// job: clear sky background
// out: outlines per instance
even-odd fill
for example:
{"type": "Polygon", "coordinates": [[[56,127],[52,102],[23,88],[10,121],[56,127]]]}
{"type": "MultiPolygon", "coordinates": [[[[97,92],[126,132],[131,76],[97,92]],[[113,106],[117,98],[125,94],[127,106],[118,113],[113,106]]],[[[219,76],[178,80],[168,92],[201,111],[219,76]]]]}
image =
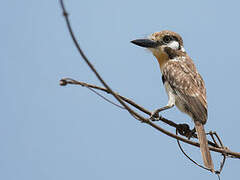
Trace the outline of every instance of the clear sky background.
{"type": "MultiPolygon", "coordinates": [[[[202,169],[198,168],[183,156],[177,146],[176,141],[150,127],[135,120],[126,111],[119,109],[104,101],[88,90],[77,86],[59,87],[59,80],[64,77],[70,77],[86,82],[101,85],[80,57],[68,33],[58,1],[43,0],[39,1],[19,1],[10,0],[1,2],[0,11],[0,38],[0,80],[1,84],[0,93],[0,180],[94,180],[112,180],[135,179],[139,180],[154,179],[217,179],[217,177],[202,169]]],[[[144,1],[134,0],[123,0],[119,1],[109,0],[65,1],[76,36],[87,55],[109,85],[116,91],[123,95],[131,98],[150,111],[167,104],[167,96],[162,85],[160,71],[157,62],[149,52],[130,43],[133,39],[145,37],[151,33],[167,29],[178,32],[183,38],[186,51],[193,59],[205,81],[207,89],[209,108],[209,119],[205,129],[217,131],[222,138],[224,144],[234,151],[240,151],[239,134],[240,123],[239,118],[239,90],[240,44],[239,1],[203,0],[199,1],[183,0],[179,1],[153,0],[144,1]]],[[[222,175],[222,179],[239,179],[240,160],[227,159],[222,175]]],[[[192,125],[190,118],[180,112],[175,108],[162,114],[166,117],[180,123],[188,123],[192,125]]],[[[201,162],[199,149],[184,144],[185,149],[194,159],[201,162]]],[[[215,165],[221,155],[213,153],[215,165]]]]}

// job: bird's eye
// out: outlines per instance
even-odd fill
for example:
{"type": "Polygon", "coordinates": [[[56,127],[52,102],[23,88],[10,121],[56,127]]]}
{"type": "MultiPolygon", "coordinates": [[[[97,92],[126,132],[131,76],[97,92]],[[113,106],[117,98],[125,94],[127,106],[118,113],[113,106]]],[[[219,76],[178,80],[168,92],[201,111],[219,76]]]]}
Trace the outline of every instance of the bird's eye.
{"type": "Polygon", "coordinates": [[[166,35],[168,36],[164,36],[163,38],[163,42],[165,43],[168,43],[172,40],[170,36],[166,35]]]}

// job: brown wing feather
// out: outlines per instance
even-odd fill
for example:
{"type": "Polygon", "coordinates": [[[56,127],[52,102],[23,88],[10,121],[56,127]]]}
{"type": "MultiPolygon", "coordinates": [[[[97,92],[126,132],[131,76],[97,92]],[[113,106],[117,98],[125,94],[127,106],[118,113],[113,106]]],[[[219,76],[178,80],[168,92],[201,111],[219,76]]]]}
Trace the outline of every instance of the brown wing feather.
{"type": "Polygon", "coordinates": [[[207,119],[207,110],[206,91],[203,79],[197,71],[195,66],[190,58],[185,56],[186,57],[181,57],[180,56],[178,60],[171,60],[167,62],[163,69],[163,75],[165,79],[170,85],[175,92],[175,93],[181,101],[185,108],[186,113],[190,114],[194,120],[200,121],[201,123],[205,124],[207,119]]]}

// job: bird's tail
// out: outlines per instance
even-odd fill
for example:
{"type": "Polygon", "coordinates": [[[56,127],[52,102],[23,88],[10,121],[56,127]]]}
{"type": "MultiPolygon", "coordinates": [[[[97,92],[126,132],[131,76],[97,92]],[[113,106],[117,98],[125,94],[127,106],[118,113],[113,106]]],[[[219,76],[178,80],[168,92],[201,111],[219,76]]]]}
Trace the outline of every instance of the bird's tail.
{"type": "Polygon", "coordinates": [[[213,173],[214,171],[214,167],[211,156],[208,145],[208,143],[205,132],[204,127],[202,123],[198,121],[195,121],[195,127],[199,141],[200,145],[200,149],[202,156],[205,167],[209,168],[213,173]]]}

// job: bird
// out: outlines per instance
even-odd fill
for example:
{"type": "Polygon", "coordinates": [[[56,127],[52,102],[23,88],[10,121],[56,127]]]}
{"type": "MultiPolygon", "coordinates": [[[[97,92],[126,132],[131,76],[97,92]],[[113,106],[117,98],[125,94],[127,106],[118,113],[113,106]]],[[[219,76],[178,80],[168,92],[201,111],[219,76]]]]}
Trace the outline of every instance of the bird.
{"type": "Polygon", "coordinates": [[[206,91],[205,84],[203,79],[199,73],[192,59],[189,57],[184,48],[183,41],[182,37],[177,33],[172,31],[166,30],[161,31],[153,33],[146,38],[133,40],[130,42],[136,45],[146,48],[151,51],[157,60],[159,64],[162,76],[162,81],[168,96],[168,102],[166,106],[159,108],[152,112],[151,118],[158,117],[159,112],[169,109],[175,106],[182,112],[190,116],[194,123],[198,138],[200,146],[200,149],[204,165],[207,168],[212,172],[214,172],[214,166],[208,145],[208,143],[204,127],[207,121],[208,113],[207,108],[208,108],[206,96],[206,91]]]}

